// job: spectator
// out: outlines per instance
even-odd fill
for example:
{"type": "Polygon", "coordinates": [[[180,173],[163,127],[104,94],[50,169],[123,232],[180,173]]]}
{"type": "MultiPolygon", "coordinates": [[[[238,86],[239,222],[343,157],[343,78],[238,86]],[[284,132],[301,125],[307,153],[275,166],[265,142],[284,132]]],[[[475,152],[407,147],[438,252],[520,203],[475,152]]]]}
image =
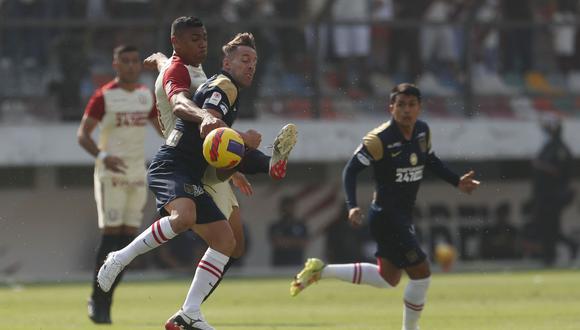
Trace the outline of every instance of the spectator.
{"type": "Polygon", "coordinates": [[[533,185],[532,189],[533,199],[532,220],[542,244],[542,258],[545,265],[550,267],[556,260],[556,243],[561,240],[569,247],[571,257],[575,258],[578,246],[576,242],[562,234],[560,226],[562,210],[573,201],[574,192],[570,186],[572,163],[572,155],[567,145],[562,139],[562,123],[558,117],[552,115],[542,118],[541,123],[542,130],[546,133],[547,139],[533,163],[533,185]]]}
{"type": "Polygon", "coordinates": [[[269,232],[270,241],[272,246],[272,256],[271,263],[275,266],[284,266],[299,265],[303,264],[305,249],[308,243],[308,233],[307,228],[301,219],[297,219],[295,215],[295,198],[287,196],[281,199],[279,206],[280,218],[271,225],[269,232]]]}

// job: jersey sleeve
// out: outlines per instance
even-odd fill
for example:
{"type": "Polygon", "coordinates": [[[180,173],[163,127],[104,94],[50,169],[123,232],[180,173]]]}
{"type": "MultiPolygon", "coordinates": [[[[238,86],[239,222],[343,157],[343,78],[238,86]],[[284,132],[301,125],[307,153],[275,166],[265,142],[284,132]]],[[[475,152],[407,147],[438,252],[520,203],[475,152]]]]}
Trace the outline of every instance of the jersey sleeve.
{"type": "Polygon", "coordinates": [[[457,174],[450,170],[436,155],[432,148],[430,129],[427,129],[427,156],[425,166],[437,176],[455,187],[459,184],[460,178],[457,174]]]}
{"type": "Polygon", "coordinates": [[[165,72],[163,76],[163,85],[169,101],[175,95],[180,92],[186,91],[190,91],[191,83],[191,79],[189,73],[187,69],[183,64],[177,63],[172,63],[165,72]]]}
{"type": "Polygon", "coordinates": [[[383,144],[379,136],[373,132],[369,132],[363,139],[363,144],[362,144],[365,148],[367,153],[371,156],[373,160],[377,161],[383,158],[384,153],[384,149],[383,144]]]}
{"type": "Polygon", "coordinates": [[[219,112],[224,116],[229,112],[237,100],[238,94],[237,88],[230,79],[224,76],[220,76],[210,85],[208,90],[205,94],[205,99],[202,108],[215,110],[219,112]]]}
{"type": "Polygon", "coordinates": [[[91,97],[85,109],[84,114],[99,121],[101,121],[105,113],[105,107],[104,96],[101,89],[98,89],[91,97]]]}
{"type": "Polygon", "coordinates": [[[363,143],[356,150],[353,156],[346,165],[343,171],[342,177],[346,203],[348,210],[357,206],[356,186],[358,174],[370,165],[372,160],[372,157],[363,143]]]}

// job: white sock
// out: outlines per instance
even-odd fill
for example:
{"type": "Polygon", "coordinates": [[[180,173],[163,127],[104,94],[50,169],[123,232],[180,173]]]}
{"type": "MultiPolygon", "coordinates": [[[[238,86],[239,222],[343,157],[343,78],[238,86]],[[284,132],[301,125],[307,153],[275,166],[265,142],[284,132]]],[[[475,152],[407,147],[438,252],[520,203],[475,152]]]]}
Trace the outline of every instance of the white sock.
{"type": "Polygon", "coordinates": [[[356,284],[365,284],[380,288],[391,288],[390,284],[384,280],[380,274],[378,265],[367,263],[354,263],[352,264],[331,264],[326,266],[322,271],[321,278],[329,277],[356,284]]]}
{"type": "Polygon", "coordinates": [[[418,280],[410,280],[404,292],[404,305],[403,326],[403,330],[418,330],[418,322],[426,300],[426,294],[431,280],[430,277],[418,280]]]}
{"type": "Polygon", "coordinates": [[[144,231],[124,248],[116,252],[116,257],[118,261],[127,266],[134,258],[155,248],[166,242],[176,236],[171,227],[168,216],[166,216],[153,223],[151,226],[144,231]]]}
{"type": "Polygon", "coordinates": [[[183,312],[187,315],[194,315],[199,311],[200,306],[204,299],[211,290],[213,286],[222,276],[224,266],[228,262],[229,257],[209,247],[198,265],[191,285],[182,308],[183,312]]]}

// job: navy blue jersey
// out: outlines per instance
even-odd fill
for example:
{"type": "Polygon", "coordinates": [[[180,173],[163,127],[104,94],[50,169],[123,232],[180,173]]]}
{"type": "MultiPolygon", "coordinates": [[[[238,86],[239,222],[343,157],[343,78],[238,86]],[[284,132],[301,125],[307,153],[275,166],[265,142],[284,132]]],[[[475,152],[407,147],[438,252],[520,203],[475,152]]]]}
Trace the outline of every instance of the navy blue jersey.
{"type": "Polygon", "coordinates": [[[345,187],[347,195],[347,203],[349,208],[356,207],[356,191],[354,187],[353,175],[349,175],[349,166],[355,168],[354,174],[368,166],[372,166],[375,180],[375,198],[374,203],[386,209],[397,210],[410,214],[414,205],[425,167],[429,168],[437,175],[453,185],[458,185],[459,177],[448,169],[444,165],[431,149],[431,140],[429,126],[424,121],[417,121],[410,140],[405,139],[395,122],[391,120],[372,130],[364,137],[363,142],[357,149],[353,157],[345,170],[345,187]]]}
{"type": "MultiPolygon", "coordinates": [[[[222,115],[222,119],[228,126],[232,126],[237,116],[237,111],[239,88],[228,73],[222,71],[221,73],[213,76],[198,88],[193,97],[193,102],[199,107],[203,109],[211,109],[217,111],[222,115]]],[[[176,121],[175,127],[167,139],[165,145],[161,147],[160,153],[164,155],[179,155],[181,159],[186,158],[190,164],[195,167],[197,172],[202,176],[208,164],[203,157],[203,139],[200,135],[199,124],[178,118],[176,121]]]]}

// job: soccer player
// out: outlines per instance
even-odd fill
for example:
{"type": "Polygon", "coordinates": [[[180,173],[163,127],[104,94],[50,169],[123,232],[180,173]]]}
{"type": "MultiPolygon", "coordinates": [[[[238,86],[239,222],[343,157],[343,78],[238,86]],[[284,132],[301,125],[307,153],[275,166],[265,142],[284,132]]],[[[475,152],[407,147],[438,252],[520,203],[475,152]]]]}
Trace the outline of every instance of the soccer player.
{"type": "Polygon", "coordinates": [[[473,170],[460,177],[448,169],[432,151],[430,130],[425,122],[418,120],[421,109],[421,94],[418,88],[411,84],[403,83],[393,88],[390,97],[389,111],[392,116],[390,120],[368,133],[344,169],[343,177],[349,221],[354,226],[360,226],[362,222],[362,214],[356,200],[356,178],[361,171],[369,167],[373,167],[375,180],[375,195],[369,211],[370,231],[377,244],[377,265],[368,263],[338,264],[325,265],[322,260],[314,258],[308,259],[303,270],[297,275],[291,284],[290,293],[295,296],[311,284],[321,279],[334,278],[355,284],[365,284],[380,288],[391,288],[399,283],[403,269],[411,279],[404,292],[403,330],[418,330],[418,320],[423,309],[430,280],[430,266],[425,253],[418,243],[412,221],[412,211],[425,167],[447,182],[464,192],[469,194],[480,185],[474,178],[473,170]]]}
{"type": "MultiPolygon", "coordinates": [[[[160,118],[164,128],[164,133],[167,139],[174,128],[176,119],[176,112],[172,112],[168,96],[178,90],[184,91],[189,87],[189,92],[192,96],[201,84],[207,80],[201,65],[206,56],[198,56],[194,66],[182,66],[178,58],[184,46],[177,45],[181,40],[175,39],[175,53],[170,60],[163,53],[155,53],[144,60],[145,67],[160,72],[156,84],[156,93],[160,118]],[[189,76],[185,73],[189,72],[189,76]]],[[[212,198],[220,210],[228,219],[233,230],[236,241],[236,246],[233,253],[223,271],[222,278],[232,264],[245,253],[245,236],[238,202],[227,178],[232,171],[218,171],[212,167],[208,167],[202,180],[212,198]]],[[[296,134],[294,125],[290,125],[283,128],[275,139],[273,153],[271,158],[254,149],[250,149],[239,169],[247,173],[269,173],[273,179],[281,179],[286,175],[287,156],[296,140],[296,134]],[[257,162],[260,166],[250,166],[257,162]]],[[[175,35],[179,37],[180,24],[190,23],[199,28],[200,41],[207,41],[207,35],[201,22],[197,19],[183,17],[177,19],[174,24],[175,35]]],[[[243,174],[235,171],[231,176],[231,182],[243,193],[250,196],[253,192],[251,185],[243,174]]],[[[212,292],[219,285],[218,281],[212,288],[212,292]]],[[[206,47],[199,47],[206,55],[206,47]]],[[[248,134],[256,134],[251,129],[248,134]]],[[[261,140],[261,135],[255,136],[261,140]]],[[[205,299],[209,298],[210,292],[205,299]]],[[[194,29],[193,34],[197,34],[194,29]]]]}
{"type": "MultiPolygon", "coordinates": [[[[156,195],[159,212],[167,216],[152,225],[150,229],[144,232],[125,249],[110,254],[99,274],[99,284],[106,291],[120,270],[137,255],[144,253],[158,246],[183,231],[191,229],[204,239],[209,247],[199,264],[191,287],[182,309],[169,319],[166,325],[166,329],[213,329],[204,319],[200,311],[200,304],[223,274],[224,267],[228,262],[236,246],[235,236],[232,227],[208,193],[203,189],[201,181],[207,165],[202,153],[202,129],[198,123],[182,118],[178,118],[166,141],[151,164],[148,174],[149,185],[156,195]]],[[[257,57],[252,34],[242,34],[224,46],[223,72],[211,79],[199,88],[194,97],[194,101],[200,111],[224,121],[228,126],[232,125],[237,113],[237,105],[238,89],[249,86],[253,79],[257,57]]],[[[278,139],[278,146],[274,145],[274,150],[278,158],[273,164],[285,164],[288,154],[295,142],[295,130],[289,129],[290,137],[278,139]]],[[[257,132],[246,132],[244,138],[247,148],[258,148],[260,141],[257,132]]],[[[256,164],[248,164],[248,172],[255,170],[270,172],[269,162],[256,164]]],[[[164,84],[166,90],[171,87],[174,83],[164,84]]]]}
{"type": "Polygon", "coordinates": [[[102,231],[101,242],[97,252],[92,294],[88,304],[90,318],[96,323],[111,323],[110,312],[114,288],[122,278],[119,276],[108,292],[103,292],[97,285],[97,273],[109,252],[123,248],[134,239],[142,220],[142,210],[146,201],[144,141],[145,126],[149,121],[161,135],[153,93],[146,87],[137,82],[141,71],[141,62],[138,50],[134,46],[123,45],[114,49],[112,66],[116,72],[116,78],[95,91],[87,105],[77,133],[79,144],[90,154],[95,157],[94,189],[98,212],[98,225],[102,231]],[[97,125],[100,125],[100,137],[98,145],[91,136],[97,125]]]}

